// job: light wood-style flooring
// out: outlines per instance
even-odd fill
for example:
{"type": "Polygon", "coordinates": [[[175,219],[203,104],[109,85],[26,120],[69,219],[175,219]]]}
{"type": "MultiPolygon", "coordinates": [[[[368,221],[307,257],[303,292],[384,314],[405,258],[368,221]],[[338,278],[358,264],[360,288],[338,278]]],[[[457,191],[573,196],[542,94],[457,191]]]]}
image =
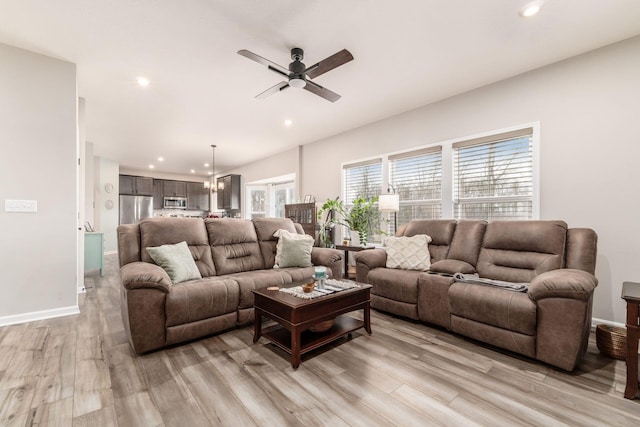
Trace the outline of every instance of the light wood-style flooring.
{"type": "Polygon", "coordinates": [[[427,425],[544,426],[640,426],[640,402],[623,399],[625,364],[600,355],[592,338],[587,356],[579,369],[570,374],[528,359],[487,347],[445,331],[372,311],[372,336],[358,330],[351,341],[344,340],[306,359],[295,372],[286,355],[262,338],[254,345],[250,326],[143,356],[135,356],[129,347],[120,314],[119,281],[116,256],[108,256],[106,277],[87,276],[88,292],[80,297],[80,315],[4,327],[0,328],[0,426],[305,426],[423,426],[427,425]]]}

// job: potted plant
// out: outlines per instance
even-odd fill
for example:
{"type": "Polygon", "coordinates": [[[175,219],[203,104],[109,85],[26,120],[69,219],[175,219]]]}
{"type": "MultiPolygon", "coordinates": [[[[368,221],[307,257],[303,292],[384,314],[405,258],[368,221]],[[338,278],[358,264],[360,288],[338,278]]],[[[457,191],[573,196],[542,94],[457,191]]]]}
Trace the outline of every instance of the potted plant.
{"type": "Polygon", "coordinates": [[[379,212],[374,208],[378,200],[378,195],[370,199],[359,197],[354,199],[352,207],[343,216],[344,223],[352,233],[351,240],[353,246],[366,246],[368,239],[369,230],[379,222],[379,212]]]}
{"type": "Polygon", "coordinates": [[[321,224],[321,240],[326,247],[334,247],[333,232],[336,224],[342,225],[346,227],[352,232],[351,241],[353,246],[366,246],[368,239],[368,234],[370,229],[378,224],[379,218],[379,212],[374,208],[378,200],[378,195],[370,199],[363,197],[359,197],[354,199],[352,208],[347,209],[338,197],[326,201],[318,212],[318,219],[321,224]],[[323,216],[326,212],[326,215],[323,223],[323,216]]]}
{"type": "Polygon", "coordinates": [[[342,201],[340,201],[339,196],[334,199],[327,199],[320,209],[317,213],[318,222],[320,223],[320,240],[323,247],[335,247],[334,234],[334,229],[337,222],[337,218],[336,214],[343,215],[345,210],[342,201]],[[325,216],[323,221],[323,215],[325,216]]]}

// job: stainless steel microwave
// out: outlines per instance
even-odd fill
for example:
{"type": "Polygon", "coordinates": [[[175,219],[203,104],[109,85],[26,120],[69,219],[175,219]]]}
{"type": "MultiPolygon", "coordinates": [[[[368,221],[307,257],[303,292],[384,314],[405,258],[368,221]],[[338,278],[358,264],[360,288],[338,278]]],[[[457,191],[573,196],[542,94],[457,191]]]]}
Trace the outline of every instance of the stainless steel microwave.
{"type": "Polygon", "coordinates": [[[185,197],[164,197],[163,200],[163,207],[166,209],[186,209],[187,205],[187,198],[185,197]]]}

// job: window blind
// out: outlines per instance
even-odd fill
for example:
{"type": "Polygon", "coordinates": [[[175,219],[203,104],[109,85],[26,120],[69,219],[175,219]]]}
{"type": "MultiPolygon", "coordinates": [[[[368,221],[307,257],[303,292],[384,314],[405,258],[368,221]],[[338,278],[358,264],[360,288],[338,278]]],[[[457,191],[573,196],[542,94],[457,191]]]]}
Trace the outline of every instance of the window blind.
{"type": "Polygon", "coordinates": [[[382,187],[382,164],[380,158],[370,162],[362,162],[357,164],[345,165],[343,174],[344,178],[345,202],[347,206],[352,205],[354,199],[360,197],[371,198],[380,194],[382,187]]]}
{"type": "Polygon", "coordinates": [[[442,207],[442,147],[434,147],[429,149],[389,156],[389,179],[395,191],[400,197],[400,210],[397,214],[399,225],[406,223],[413,219],[432,219],[441,217],[442,207]]]}
{"type": "Polygon", "coordinates": [[[454,216],[459,219],[501,219],[505,220],[520,219],[531,219],[533,215],[533,166],[531,129],[526,129],[520,132],[503,135],[496,135],[493,141],[487,143],[487,137],[472,144],[467,143],[454,144],[454,178],[453,182],[454,204],[454,216]]]}

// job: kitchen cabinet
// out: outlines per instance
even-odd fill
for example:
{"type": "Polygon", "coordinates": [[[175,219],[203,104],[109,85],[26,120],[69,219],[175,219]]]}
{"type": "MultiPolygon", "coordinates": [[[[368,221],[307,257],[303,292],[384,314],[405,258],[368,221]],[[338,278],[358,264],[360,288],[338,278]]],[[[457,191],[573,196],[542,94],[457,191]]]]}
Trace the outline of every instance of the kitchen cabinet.
{"type": "Polygon", "coordinates": [[[241,176],[239,175],[231,174],[216,179],[218,209],[231,210],[236,210],[241,208],[241,176]]]}
{"type": "Polygon", "coordinates": [[[206,211],[210,211],[209,198],[209,189],[204,187],[203,182],[187,182],[187,209],[199,210],[206,211]]]}
{"type": "Polygon", "coordinates": [[[135,176],[121,175],[119,177],[119,193],[126,195],[135,195],[135,176]]]}
{"type": "Polygon", "coordinates": [[[186,182],[184,181],[164,180],[163,183],[164,190],[163,193],[165,197],[187,197],[187,193],[186,182]]]}
{"type": "Polygon", "coordinates": [[[159,179],[153,179],[153,209],[163,209],[164,185],[164,181],[159,179]]]}
{"type": "Polygon", "coordinates": [[[126,195],[146,195],[150,196],[153,195],[153,179],[148,177],[142,177],[126,175],[119,175],[119,194],[126,195]]]}

